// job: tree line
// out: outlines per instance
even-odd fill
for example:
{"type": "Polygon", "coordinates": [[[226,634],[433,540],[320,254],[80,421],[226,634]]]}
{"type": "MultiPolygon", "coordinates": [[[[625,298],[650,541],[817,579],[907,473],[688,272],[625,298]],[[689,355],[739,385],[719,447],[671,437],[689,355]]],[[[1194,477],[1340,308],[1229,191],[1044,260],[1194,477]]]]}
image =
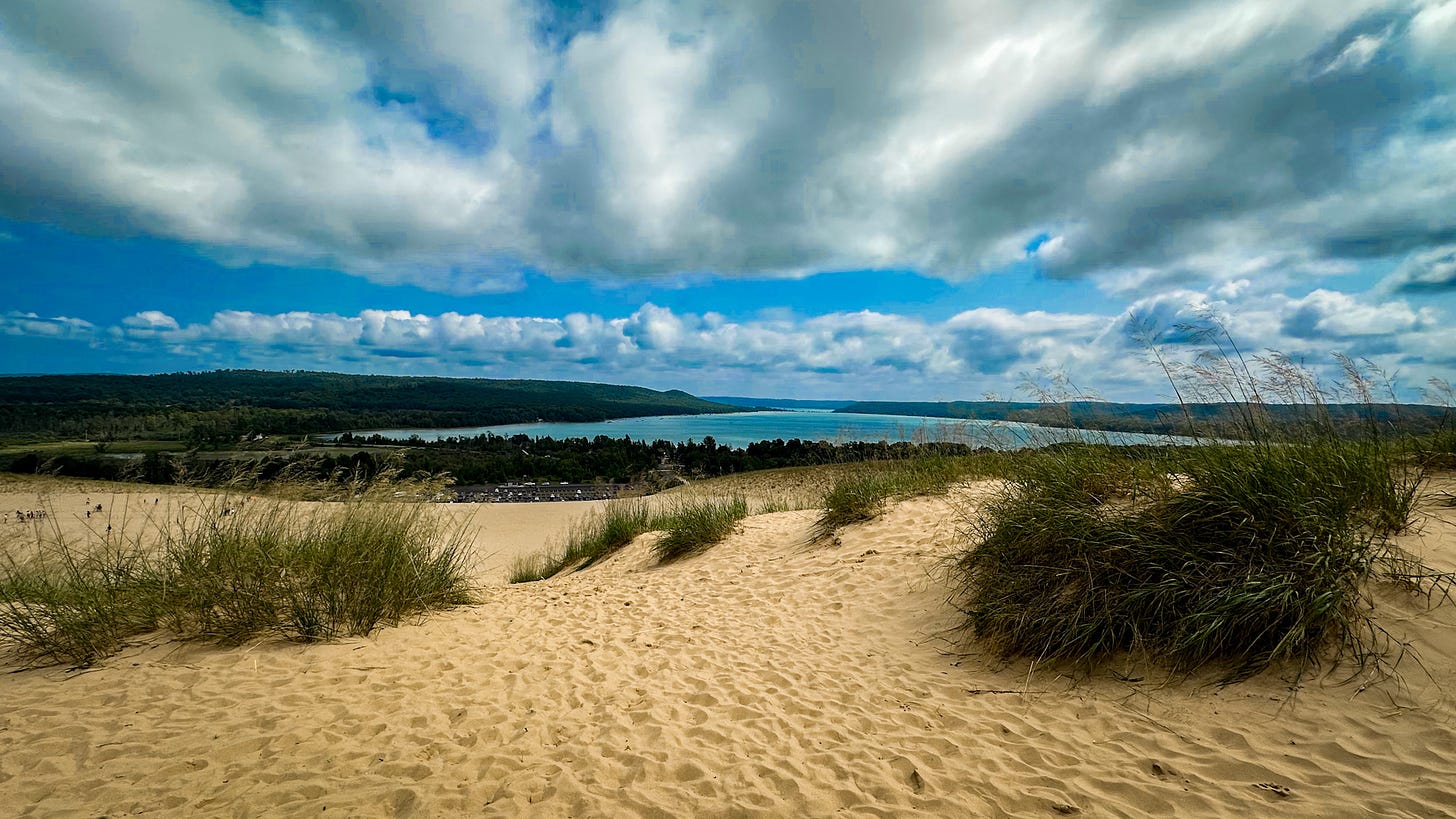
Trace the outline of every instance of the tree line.
{"type": "Polygon", "coordinates": [[[840,413],[862,413],[1037,424],[1041,426],[1162,435],[1196,435],[1238,438],[1252,415],[1260,416],[1269,424],[1290,429],[1317,424],[1362,435],[1372,423],[1392,433],[1427,434],[1443,429],[1450,424],[1450,408],[1423,404],[1366,403],[1274,404],[1270,403],[1218,402],[1174,404],[1140,404],[1097,401],[1029,402],[984,401],[916,402],[867,401],[854,403],[833,411],[840,413]]]}
{"type": "Polygon", "coordinates": [[[459,485],[523,482],[618,483],[654,484],[670,475],[696,479],[764,469],[849,462],[970,454],[972,447],[951,443],[865,442],[835,443],[792,439],[767,440],[736,448],[719,443],[710,436],[699,442],[644,441],[603,436],[559,439],[544,437],[484,435],[428,441],[417,438],[404,441],[346,433],[337,440],[339,452],[269,453],[257,457],[205,458],[195,452],[182,454],[155,452],[131,460],[99,455],[64,455],[48,457],[34,451],[16,456],[4,468],[13,473],[44,473],[100,479],[165,484],[221,485],[245,478],[250,481],[370,478],[384,468],[398,469],[407,475],[449,473],[459,485]]]}

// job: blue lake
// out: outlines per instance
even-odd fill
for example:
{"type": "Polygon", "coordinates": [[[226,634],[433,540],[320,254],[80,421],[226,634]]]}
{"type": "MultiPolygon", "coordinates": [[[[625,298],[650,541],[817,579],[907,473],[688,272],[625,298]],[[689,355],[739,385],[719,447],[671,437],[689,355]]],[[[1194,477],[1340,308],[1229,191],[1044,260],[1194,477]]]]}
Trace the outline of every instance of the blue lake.
{"type": "Polygon", "coordinates": [[[716,414],[643,417],[584,423],[548,422],[450,429],[388,429],[356,431],[354,435],[377,435],[402,440],[415,436],[428,441],[452,437],[473,437],[488,433],[508,437],[520,434],[557,439],[604,436],[648,441],[665,440],[680,443],[692,440],[701,442],[710,435],[717,443],[741,448],[757,441],[779,439],[825,440],[838,443],[858,441],[945,441],[1005,450],[1068,441],[1084,440],[1121,444],[1147,443],[1158,444],[1185,442],[1168,436],[1058,429],[1005,422],[970,421],[910,416],[835,413],[821,410],[796,410],[716,414]]]}

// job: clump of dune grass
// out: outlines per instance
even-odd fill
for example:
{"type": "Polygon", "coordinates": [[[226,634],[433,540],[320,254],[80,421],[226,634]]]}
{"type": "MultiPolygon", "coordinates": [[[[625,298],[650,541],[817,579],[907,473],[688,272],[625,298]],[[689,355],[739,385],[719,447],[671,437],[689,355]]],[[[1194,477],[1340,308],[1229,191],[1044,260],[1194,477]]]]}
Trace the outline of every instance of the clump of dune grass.
{"type": "Polygon", "coordinates": [[[545,551],[516,556],[512,561],[508,571],[508,581],[513,584],[534,582],[555,576],[560,570],[554,553],[545,551]]]}
{"type": "Polygon", "coordinates": [[[508,571],[510,583],[532,582],[550,578],[569,570],[579,572],[628,545],[639,535],[652,531],[663,531],[664,535],[653,548],[659,562],[667,562],[708,548],[731,534],[738,522],[749,514],[749,503],[742,495],[727,497],[684,497],[664,511],[654,513],[644,499],[627,499],[610,502],[600,510],[574,523],[561,544],[545,551],[517,557],[508,571]]]}
{"type": "Polygon", "coordinates": [[[668,511],[658,516],[652,528],[663,530],[664,534],[653,546],[653,552],[660,562],[665,563],[705,550],[725,539],[734,532],[741,520],[747,516],[749,509],[746,499],[740,495],[724,498],[683,499],[668,511]]]}
{"type": "Polygon", "coordinates": [[[553,577],[568,569],[579,570],[589,566],[630,544],[636,537],[652,529],[652,514],[646,502],[641,499],[624,499],[609,502],[600,510],[579,520],[572,525],[562,543],[557,547],[542,553],[516,558],[510,570],[510,583],[530,582],[553,577]]]}
{"type": "Polygon", "coordinates": [[[1445,407],[1446,411],[1442,422],[1438,428],[1420,437],[1416,445],[1424,464],[1430,468],[1451,469],[1456,468],[1456,389],[1448,380],[1433,378],[1428,380],[1428,386],[1421,391],[1427,403],[1445,407]]]}
{"type": "Polygon", "coordinates": [[[159,522],[155,535],[108,533],[98,542],[72,542],[54,528],[30,555],[0,563],[0,648],[25,662],[91,665],[118,650],[130,638],[161,629],[180,639],[233,644],[270,635],[303,642],[367,633],[426,612],[470,602],[463,529],[446,527],[427,506],[360,499],[308,509],[273,500],[219,496],[176,520],[159,522]]]}
{"type": "Polygon", "coordinates": [[[953,558],[951,572],[966,631],[1004,656],[1069,662],[1086,668],[1119,652],[1143,653],[1183,672],[1216,665],[1226,683],[1291,663],[1298,678],[1333,655],[1360,670],[1382,669],[1394,642],[1372,618],[1368,581],[1381,576],[1448,596],[1454,578],[1430,571],[1394,546],[1388,537],[1408,525],[1425,475],[1398,440],[1387,439],[1376,424],[1353,435],[1313,414],[1310,423],[1282,428],[1269,422],[1261,396],[1282,388],[1318,409],[1323,395],[1309,373],[1279,357],[1262,359],[1269,380],[1255,380],[1241,361],[1195,371],[1246,402],[1239,443],[1211,439],[1135,461],[1113,448],[1068,445],[1030,454],[1008,480],[1004,492],[984,506],[969,529],[970,546],[953,558]]]}
{"type": "Polygon", "coordinates": [[[45,544],[22,563],[9,555],[0,567],[0,652],[12,653],[24,662],[86,666],[117,651],[127,638],[155,629],[159,607],[156,597],[162,584],[159,568],[135,547],[106,544],[94,549],[80,549],[62,541],[45,544]]]}
{"type": "Polygon", "coordinates": [[[285,504],[262,500],[233,515],[199,520],[170,539],[165,551],[166,589],[163,625],[175,633],[235,644],[265,633],[306,641],[365,634],[420,613],[469,602],[463,533],[445,530],[428,507],[418,504],[354,500],[301,515],[285,504]]]}
{"type": "Polygon", "coordinates": [[[1190,670],[1215,662],[1229,666],[1228,680],[1238,679],[1287,660],[1313,667],[1331,646],[1350,658],[1370,657],[1377,630],[1369,618],[1365,581],[1397,557],[1385,536],[1404,522],[1389,506],[1389,491],[1370,492],[1380,473],[1393,482],[1384,457],[1354,445],[1332,442],[1326,446],[1200,446],[1197,456],[1180,458],[1178,479],[1151,480],[1120,492],[1102,491],[1105,469],[1119,464],[1090,457],[1068,458],[1059,465],[1049,459],[1010,482],[1006,493],[986,506],[973,533],[975,545],[958,557],[954,567],[967,629],[1006,655],[1093,663],[1121,651],[1137,651],[1168,660],[1175,669],[1190,670]]]}
{"type": "Polygon", "coordinates": [[[883,513],[889,500],[895,493],[894,482],[878,471],[867,471],[860,474],[839,478],[824,496],[822,512],[813,525],[816,539],[830,536],[843,527],[873,519],[883,513]]]}
{"type": "Polygon", "coordinates": [[[953,485],[985,472],[988,466],[978,457],[932,457],[862,464],[856,471],[839,476],[824,496],[821,512],[813,527],[815,540],[833,536],[841,528],[873,519],[882,514],[892,500],[944,492],[953,485]]]}

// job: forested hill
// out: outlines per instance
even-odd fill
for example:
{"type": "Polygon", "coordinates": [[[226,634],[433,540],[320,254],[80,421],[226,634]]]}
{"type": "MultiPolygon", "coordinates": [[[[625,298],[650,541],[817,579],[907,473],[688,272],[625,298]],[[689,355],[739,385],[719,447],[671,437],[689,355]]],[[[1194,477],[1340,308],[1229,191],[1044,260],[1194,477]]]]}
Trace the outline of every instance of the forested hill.
{"type": "Polygon", "coordinates": [[[848,400],[788,399],[784,398],[758,398],[731,396],[702,396],[707,400],[749,409],[761,409],[766,408],[804,410],[835,410],[856,403],[848,400]]]}
{"type": "Polygon", "coordinates": [[[245,370],[138,376],[114,375],[64,375],[0,377],[0,435],[39,435],[63,437],[164,438],[219,442],[247,434],[297,434],[360,428],[477,426],[534,421],[590,421],[639,416],[739,411],[735,407],[709,402],[680,391],[663,392],[637,387],[575,382],[352,375],[318,372],[276,372],[245,370]]]}
{"type": "MultiPolygon", "coordinates": [[[[1047,426],[1158,434],[1238,434],[1251,407],[1247,404],[1225,403],[1161,404],[1141,404],[1088,401],[1049,403],[985,401],[977,402],[856,402],[835,412],[922,416],[958,419],[1034,423],[1047,426]]],[[[1275,424],[1301,423],[1324,417],[1338,425],[1354,427],[1371,420],[1409,432],[1428,432],[1441,426],[1451,414],[1449,408],[1426,405],[1392,404],[1327,404],[1322,406],[1269,404],[1258,407],[1275,424]]]]}

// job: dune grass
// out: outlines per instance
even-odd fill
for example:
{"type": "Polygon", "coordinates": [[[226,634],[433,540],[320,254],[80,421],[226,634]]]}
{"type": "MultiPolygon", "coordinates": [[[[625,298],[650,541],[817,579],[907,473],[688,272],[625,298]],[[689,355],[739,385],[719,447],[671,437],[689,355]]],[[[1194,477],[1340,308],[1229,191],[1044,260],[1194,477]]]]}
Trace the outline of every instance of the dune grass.
{"type": "Polygon", "coordinates": [[[813,527],[813,538],[817,540],[831,537],[841,528],[877,518],[892,500],[944,492],[956,483],[998,471],[1006,456],[995,454],[961,457],[938,457],[864,463],[856,470],[838,477],[824,496],[822,510],[813,527]]]}
{"type": "Polygon", "coordinates": [[[90,666],[120,649],[126,640],[161,628],[180,639],[233,644],[268,635],[305,642],[366,633],[427,612],[471,601],[464,565],[466,544],[462,529],[446,527],[429,507],[364,497],[309,509],[266,498],[246,502],[220,495],[189,515],[160,523],[154,535],[116,533],[92,542],[72,542],[53,529],[31,554],[0,563],[0,648],[28,663],[90,666]]]}
{"type": "Polygon", "coordinates": [[[1105,482],[1110,470],[1127,465],[1111,455],[1039,460],[985,508],[973,534],[975,545],[958,556],[955,568],[967,629],[1006,655],[1093,663],[1121,651],[1140,651],[1166,659],[1177,669],[1190,670],[1215,662],[1228,664],[1228,679],[1238,679],[1285,660],[1313,667],[1331,645],[1350,658],[1371,657],[1376,627],[1369,620],[1365,581],[1398,557],[1385,537],[1409,520],[1411,486],[1392,474],[1387,454],[1364,446],[1331,442],[1327,445],[1246,446],[1208,445],[1179,460],[1177,478],[1105,482]]]}
{"type": "MultiPolygon", "coordinates": [[[[1363,670],[1383,665],[1394,643],[1371,617],[1370,579],[1384,576],[1448,596],[1453,578],[1429,570],[1391,544],[1390,536],[1408,526],[1425,476],[1404,440],[1386,438],[1375,424],[1355,435],[1318,419],[1295,428],[1270,426],[1258,397],[1263,381],[1238,387],[1249,400],[1240,443],[1208,440],[1196,446],[1169,448],[1136,459],[1115,448],[1075,445],[1049,448],[1020,459],[1001,495],[981,508],[967,533],[970,544],[953,558],[950,571],[965,631],[1005,656],[1064,661],[1087,668],[1120,652],[1135,652],[1164,661],[1179,672],[1218,666],[1224,682],[1242,679],[1276,665],[1292,664],[1297,678],[1333,656],[1363,670]]],[[[1274,358],[1271,376],[1279,387],[1299,378],[1305,401],[1320,406],[1312,377],[1274,358]]]]}
{"type": "MultiPolygon", "coordinates": [[[[639,535],[654,531],[665,532],[653,549],[660,562],[667,562],[708,548],[731,534],[737,523],[750,513],[749,503],[742,495],[725,497],[686,497],[679,499],[665,511],[654,512],[646,501],[639,499],[611,501],[599,511],[574,523],[560,545],[545,551],[515,558],[509,572],[510,583],[522,583],[548,579],[564,572],[584,569],[627,546],[639,535]]],[[[778,507],[770,503],[767,508],[772,511],[778,507]]]]}
{"type": "Polygon", "coordinates": [[[148,556],[129,546],[107,545],[87,550],[62,541],[47,545],[22,566],[11,559],[0,565],[0,653],[12,654],[23,663],[87,666],[117,651],[126,639],[157,628],[161,572],[148,556]]]}
{"type": "Polygon", "coordinates": [[[668,511],[657,516],[653,528],[665,532],[652,548],[660,563],[670,562],[707,549],[725,539],[735,531],[739,522],[748,515],[749,508],[746,499],[740,495],[724,498],[683,499],[668,511]]]}
{"type": "Polygon", "coordinates": [[[570,528],[562,543],[557,547],[540,553],[518,557],[513,561],[509,575],[510,583],[532,582],[552,577],[568,569],[579,570],[587,567],[630,544],[637,536],[652,529],[652,511],[643,499],[623,499],[608,502],[601,510],[578,521],[570,528]]]}

